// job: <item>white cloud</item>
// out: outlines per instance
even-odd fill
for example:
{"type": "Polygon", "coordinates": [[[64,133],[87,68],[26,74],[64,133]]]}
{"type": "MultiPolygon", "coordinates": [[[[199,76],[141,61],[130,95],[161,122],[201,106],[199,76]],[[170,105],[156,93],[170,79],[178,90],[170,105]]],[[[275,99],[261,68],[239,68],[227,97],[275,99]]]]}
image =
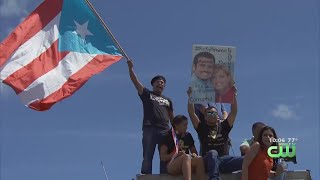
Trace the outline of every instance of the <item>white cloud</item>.
{"type": "Polygon", "coordinates": [[[26,0],[3,0],[0,6],[0,15],[4,17],[17,16],[23,16],[27,15],[27,7],[28,1],[26,0]]]}
{"type": "Polygon", "coordinates": [[[296,120],[297,118],[297,114],[296,114],[294,109],[296,109],[292,106],[291,106],[283,104],[279,104],[279,106],[278,104],[274,110],[272,110],[272,114],[274,117],[286,120],[296,120]]]}

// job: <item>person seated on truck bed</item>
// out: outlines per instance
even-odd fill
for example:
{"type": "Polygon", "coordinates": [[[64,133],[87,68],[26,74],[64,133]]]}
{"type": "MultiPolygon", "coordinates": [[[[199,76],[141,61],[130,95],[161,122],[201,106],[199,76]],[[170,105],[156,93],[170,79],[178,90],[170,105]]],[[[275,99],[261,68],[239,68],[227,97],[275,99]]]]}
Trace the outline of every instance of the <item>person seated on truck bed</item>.
{"type": "Polygon", "coordinates": [[[184,180],[191,180],[192,172],[194,172],[197,180],[205,180],[205,173],[203,159],[199,156],[195,147],[193,138],[191,134],[187,131],[188,121],[186,116],[178,115],[173,118],[172,125],[173,127],[164,138],[161,144],[160,149],[160,160],[167,162],[167,173],[171,175],[183,175],[184,180]]]}

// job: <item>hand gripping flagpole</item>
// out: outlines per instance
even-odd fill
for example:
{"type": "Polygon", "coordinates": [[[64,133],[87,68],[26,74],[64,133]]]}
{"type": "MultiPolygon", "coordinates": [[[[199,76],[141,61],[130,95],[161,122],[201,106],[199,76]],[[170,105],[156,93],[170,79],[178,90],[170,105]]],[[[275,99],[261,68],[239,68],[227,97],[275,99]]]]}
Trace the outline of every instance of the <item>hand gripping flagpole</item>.
{"type": "Polygon", "coordinates": [[[103,26],[107,31],[110,35],[112,39],[116,44],[120,50],[121,52],[127,60],[130,60],[128,56],[118,42],[115,38],[111,31],[110,30],[107,26],[105,22],[102,19],[93,6],[90,2],[89,0],[85,0],[89,6],[98,18],[102,24],[103,26]]]}

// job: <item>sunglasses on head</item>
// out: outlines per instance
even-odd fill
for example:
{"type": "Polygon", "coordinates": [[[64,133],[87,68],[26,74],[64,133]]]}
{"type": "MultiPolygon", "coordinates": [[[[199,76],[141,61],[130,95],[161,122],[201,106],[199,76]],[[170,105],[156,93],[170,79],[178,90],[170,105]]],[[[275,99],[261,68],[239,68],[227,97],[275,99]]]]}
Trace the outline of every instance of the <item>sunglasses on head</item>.
{"type": "Polygon", "coordinates": [[[207,116],[217,116],[218,114],[218,113],[214,111],[212,112],[207,112],[207,116]]]}

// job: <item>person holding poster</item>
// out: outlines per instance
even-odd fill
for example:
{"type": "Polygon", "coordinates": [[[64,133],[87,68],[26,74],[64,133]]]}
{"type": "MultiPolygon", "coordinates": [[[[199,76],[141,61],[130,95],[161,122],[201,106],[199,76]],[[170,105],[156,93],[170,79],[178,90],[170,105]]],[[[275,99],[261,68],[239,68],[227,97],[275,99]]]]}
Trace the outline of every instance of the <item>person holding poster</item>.
{"type": "Polygon", "coordinates": [[[227,67],[223,65],[219,64],[220,65],[216,65],[214,69],[212,81],[214,87],[215,93],[215,100],[216,102],[225,103],[233,103],[234,99],[233,98],[236,90],[234,86],[234,82],[233,77],[231,73],[227,67]]]}
{"type": "Polygon", "coordinates": [[[200,139],[200,143],[203,149],[202,154],[206,170],[208,174],[210,180],[216,180],[220,179],[220,173],[231,173],[235,171],[241,170],[242,167],[243,157],[239,156],[231,156],[227,154],[228,149],[228,145],[226,145],[229,139],[229,134],[233,127],[236,118],[237,112],[237,103],[236,96],[233,104],[231,104],[231,110],[226,120],[220,121],[216,107],[210,107],[205,110],[205,122],[201,122],[198,117],[195,113],[194,105],[190,100],[192,90],[189,86],[187,93],[189,98],[188,103],[188,112],[193,125],[200,139]]]}
{"type": "MultiPolygon", "coordinates": [[[[223,121],[227,119],[228,115],[228,113],[223,103],[209,103],[207,104],[194,104],[195,112],[201,122],[205,122],[206,112],[207,109],[211,107],[213,107],[218,110],[218,116],[221,121],[223,121]]],[[[230,137],[227,144],[229,146],[227,151],[227,155],[229,155],[229,150],[231,146],[231,140],[230,137]]],[[[200,155],[202,152],[202,147],[200,143],[200,155]]],[[[200,138],[198,135],[198,139],[200,140],[200,138]]]]}
{"type": "Polygon", "coordinates": [[[197,54],[196,54],[193,61],[192,70],[192,75],[191,82],[190,86],[192,87],[194,93],[191,98],[192,103],[203,103],[214,102],[214,94],[213,85],[211,82],[212,75],[214,67],[215,62],[215,58],[211,53],[207,52],[201,52],[197,54]]]}

